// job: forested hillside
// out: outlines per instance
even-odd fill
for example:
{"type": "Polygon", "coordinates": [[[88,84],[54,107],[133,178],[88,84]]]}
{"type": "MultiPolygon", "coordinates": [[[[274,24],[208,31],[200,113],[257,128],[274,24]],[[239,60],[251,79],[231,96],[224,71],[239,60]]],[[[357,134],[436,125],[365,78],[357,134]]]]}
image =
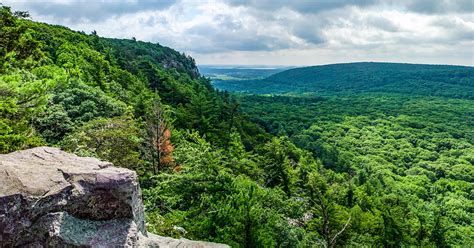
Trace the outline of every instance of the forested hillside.
{"type": "Polygon", "coordinates": [[[244,112],[270,134],[288,138],[295,146],[308,152],[321,163],[323,167],[341,177],[337,188],[332,192],[340,195],[331,200],[334,216],[349,216],[362,219],[351,219],[348,235],[345,245],[397,247],[407,245],[447,247],[468,247],[473,245],[473,220],[474,142],[474,71],[473,67],[377,63],[352,63],[292,69],[272,75],[263,80],[232,81],[215,81],[214,85],[219,88],[239,92],[238,99],[244,112]],[[247,94],[253,92],[266,94],[255,95],[247,94]]]}
{"type": "MultiPolygon", "coordinates": [[[[439,67],[431,80],[424,68],[407,69],[407,75],[395,70],[391,75],[403,79],[419,70],[425,90],[431,83],[439,96],[447,94],[454,98],[426,97],[432,94],[369,94],[337,96],[237,96],[214,89],[208,79],[200,75],[192,58],[164,46],[134,40],[101,38],[97,33],[87,34],[62,27],[30,21],[26,12],[13,12],[7,7],[0,7],[0,154],[41,145],[56,146],[79,155],[93,156],[136,171],[141,181],[149,231],[162,235],[220,242],[235,247],[395,247],[409,246],[466,247],[474,246],[473,209],[474,152],[473,139],[472,67],[439,67]]],[[[393,80],[383,86],[385,92],[398,87],[393,80]]],[[[340,86],[344,89],[360,88],[361,82],[357,79],[353,86],[340,86]]],[[[371,90],[382,84],[368,80],[371,90]]],[[[376,73],[372,77],[381,77],[384,82],[386,73],[376,73]]],[[[359,78],[373,75],[364,71],[359,78]]],[[[284,86],[273,86],[272,92],[284,86]]]]}
{"type": "Polygon", "coordinates": [[[386,63],[363,63],[337,64],[290,69],[270,76],[262,80],[237,81],[231,80],[217,82],[216,86],[221,89],[232,91],[255,93],[305,93],[312,92],[323,95],[371,92],[377,92],[408,93],[413,95],[440,96],[474,99],[474,68],[461,66],[408,64],[386,63]]]}

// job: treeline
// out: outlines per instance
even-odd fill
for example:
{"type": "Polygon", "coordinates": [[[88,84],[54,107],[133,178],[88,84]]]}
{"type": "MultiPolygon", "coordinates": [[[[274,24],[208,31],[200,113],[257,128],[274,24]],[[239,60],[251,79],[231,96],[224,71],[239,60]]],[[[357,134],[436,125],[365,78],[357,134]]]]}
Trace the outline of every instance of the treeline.
{"type": "Polygon", "coordinates": [[[262,80],[256,80],[236,81],[232,80],[215,82],[216,87],[227,91],[266,94],[306,93],[311,92],[328,96],[354,93],[385,92],[427,96],[441,96],[455,98],[474,99],[474,68],[463,66],[432,65],[386,63],[364,63],[357,63],[337,64],[290,69],[270,76],[262,80]]]}

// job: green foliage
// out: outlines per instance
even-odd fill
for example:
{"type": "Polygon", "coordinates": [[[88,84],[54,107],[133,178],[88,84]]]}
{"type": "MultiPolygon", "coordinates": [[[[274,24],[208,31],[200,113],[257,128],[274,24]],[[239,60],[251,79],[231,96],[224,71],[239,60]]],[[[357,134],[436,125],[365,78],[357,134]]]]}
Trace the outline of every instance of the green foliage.
{"type": "Polygon", "coordinates": [[[17,16],[24,17],[26,16],[20,12],[11,13],[10,7],[0,6],[0,74],[9,68],[14,67],[24,67],[31,68],[41,63],[44,59],[44,55],[40,49],[41,47],[41,42],[34,38],[34,31],[17,16]]]}
{"type": "MultiPolygon", "coordinates": [[[[244,175],[235,177],[231,173],[233,168],[228,168],[227,157],[232,155],[223,150],[216,149],[195,133],[181,133],[180,142],[176,145],[175,156],[176,162],[182,166],[181,173],[172,175],[166,174],[152,176],[153,186],[144,190],[146,208],[149,210],[148,223],[152,230],[158,230],[160,234],[177,236],[172,226],[179,225],[186,230],[188,237],[226,243],[236,247],[289,246],[298,246],[304,231],[300,228],[290,226],[284,216],[298,215],[300,211],[297,204],[291,202],[280,189],[266,189],[244,175]],[[163,224],[168,227],[162,229],[163,224]]],[[[254,158],[244,153],[239,155],[242,159],[232,161],[238,164],[234,168],[245,168],[254,158]]],[[[236,145],[242,149],[242,144],[236,145]]]]}
{"type": "Polygon", "coordinates": [[[263,168],[265,172],[264,178],[266,186],[271,187],[280,186],[285,193],[290,197],[292,194],[295,177],[295,171],[298,165],[299,156],[295,153],[296,148],[287,138],[283,137],[281,138],[275,138],[264,146],[264,156],[262,162],[263,168]]]}
{"type": "Polygon", "coordinates": [[[473,67],[438,65],[428,65],[385,63],[349,63],[345,64],[338,64],[290,69],[270,76],[262,80],[238,80],[216,81],[215,86],[220,89],[232,91],[263,94],[306,93],[314,93],[320,95],[327,95],[374,92],[387,92],[427,96],[441,96],[457,98],[473,99],[474,71],[473,67]]]}
{"type": "Polygon", "coordinates": [[[116,165],[136,170],[140,176],[144,192],[156,192],[147,195],[146,202],[156,202],[157,197],[165,199],[172,209],[156,211],[152,207],[148,212],[152,223],[161,223],[148,227],[153,231],[169,235],[181,234],[172,227],[176,223],[181,223],[190,231],[186,236],[210,240],[218,240],[239,245],[246,240],[254,244],[274,244],[277,238],[270,230],[278,225],[279,230],[285,229],[285,219],[283,213],[273,217],[273,207],[263,207],[260,196],[270,194],[276,202],[281,192],[266,189],[249,178],[260,180],[262,172],[258,167],[258,157],[250,150],[269,137],[263,130],[242,116],[234,99],[227,94],[214,90],[207,79],[200,76],[192,58],[161,45],[135,41],[100,38],[96,33],[89,35],[62,27],[33,22],[26,19],[25,13],[12,14],[10,8],[1,6],[0,65],[0,152],[4,153],[39,145],[54,145],[82,156],[92,156],[112,162],[116,165]],[[249,191],[249,187],[255,190],[257,198],[251,195],[258,209],[257,216],[252,217],[256,224],[249,232],[245,239],[232,235],[233,230],[240,230],[242,222],[249,219],[236,219],[232,230],[226,230],[227,219],[243,211],[234,205],[240,202],[241,193],[249,191]],[[170,170],[156,170],[154,158],[156,144],[165,134],[166,154],[170,170]],[[224,206],[231,207],[220,216],[207,216],[204,209],[219,209],[224,206]],[[147,131],[166,123],[166,128],[156,134],[147,131]],[[155,178],[167,178],[167,184],[155,185],[155,178]],[[161,117],[154,113],[156,104],[165,112],[161,117]],[[276,220],[267,223],[261,212],[276,220]],[[171,154],[174,144],[178,144],[176,154],[171,154]],[[234,185],[244,185],[241,189],[235,190],[234,185]],[[189,216],[195,216],[192,222],[187,221],[189,216]],[[228,198],[226,194],[232,192],[233,198],[228,198]],[[238,174],[246,175],[236,180],[238,174]],[[267,235],[261,238],[257,232],[267,235]]]}
{"type": "Polygon", "coordinates": [[[39,114],[34,124],[35,128],[41,133],[43,137],[48,143],[55,144],[62,140],[63,137],[74,129],[74,124],[62,105],[56,104],[49,106],[44,113],[39,114]]]}
{"type": "Polygon", "coordinates": [[[140,157],[140,153],[142,141],[137,126],[131,116],[124,116],[106,119],[102,118],[93,120],[85,123],[61,141],[61,146],[66,150],[82,156],[88,156],[97,157],[110,162],[117,166],[134,169],[140,172],[143,170],[143,162],[140,157]]]}
{"type": "MultiPolygon", "coordinates": [[[[284,132],[291,135],[291,140],[320,159],[325,169],[321,172],[313,172],[306,181],[310,183],[304,192],[313,194],[309,199],[322,199],[311,212],[316,216],[325,216],[321,203],[327,208],[328,230],[340,231],[350,215],[351,220],[346,232],[340,235],[336,245],[404,246],[408,245],[449,247],[459,245],[470,246],[473,241],[468,234],[472,232],[472,200],[469,196],[472,189],[473,161],[472,111],[474,106],[471,100],[424,97],[390,94],[354,94],[349,96],[318,97],[298,96],[241,96],[242,106],[252,119],[258,121],[270,132],[276,134],[284,132]],[[301,118],[297,122],[286,121],[301,118]],[[301,123],[307,128],[300,128],[301,123]]],[[[307,230],[317,231],[316,242],[329,244],[334,231],[324,231],[324,221],[319,217],[309,222],[307,230]]]]}
{"type": "Polygon", "coordinates": [[[75,122],[79,122],[80,123],[89,121],[99,117],[112,117],[122,115],[126,109],[126,105],[122,102],[108,96],[104,93],[84,84],[74,82],[69,84],[62,89],[58,89],[56,94],[52,97],[52,104],[61,105],[69,118],[75,122]]]}
{"type": "Polygon", "coordinates": [[[41,145],[43,142],[29,123],[30,123],[35,114],[44,110],[48,96],[45,92],[51,83],[51,81],[38,79],[34,74],[24,70],[16,69],[18,70],[9,70],[7,73],[0,75],[0,152],[4,153],[26,148],[28,147],[41,145]]]}
{"type": "Polygon", "coordinates": [[[352,217],[344,205],[345,205],[344,199],[348,192],[347,191],[346,181],[344,177],[330,171],[321,170],[318,172],[311,172],[308,176],[308,181],[305,188],[307,189],[307,198],[309,203],[311,214],[316,217],[308,222],[307,230],[317,231],[322,238],[316,241],[320,245],[331,247],[334,247],[338,242],[342,244],[344,243],[339,240],[344,236],[344,232],[350,223],[352,217]]]}

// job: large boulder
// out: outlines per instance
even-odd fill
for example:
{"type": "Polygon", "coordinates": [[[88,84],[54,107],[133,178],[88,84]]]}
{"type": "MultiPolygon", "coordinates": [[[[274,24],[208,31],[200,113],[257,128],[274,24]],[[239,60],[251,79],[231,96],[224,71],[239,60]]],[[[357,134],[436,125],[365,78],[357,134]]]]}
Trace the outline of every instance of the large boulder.
{"type": "Polygon", "coordinates": [[[136,173],[128,169],[113,167],[111,163],[104,162],[94,158],[85,158],[64,152],[57,148],[39,147],[0,156],[0,247],[14,247],[18,246],[41,247],[227,247],[226,245],[182,239],[173,239],[146,233],[143,207],[140,190],[136,173]]]}

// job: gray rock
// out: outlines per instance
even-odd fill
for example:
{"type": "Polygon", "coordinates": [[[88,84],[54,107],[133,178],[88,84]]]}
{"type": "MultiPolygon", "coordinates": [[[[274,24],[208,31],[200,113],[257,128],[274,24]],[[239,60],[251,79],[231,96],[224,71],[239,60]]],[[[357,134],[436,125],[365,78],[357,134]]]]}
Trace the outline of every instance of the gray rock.
{"type": "Polygon", "coordinates": [[[221,244],[201,241],[194,241],[182,238],[183,239],[175,239],[161,236],[149,233],[147,238],[139,240],[139,247],[148,247],[153,248],[164,247],[169,248],[173,247],[186,248],[228,248],[229,246],[221,244]]]}
{"type": "Polygon", "coordinates": [[[64,152],[56,148],[44,147],[33,148],[0,156],[0,247],[24,246],[33,247],[229,247],[225,245],[181,239],[172,239],[146,233],[141,193],[136,174],[131,170],[113,167],[112,164],[93,158],[85,158],[64,152]]]}

